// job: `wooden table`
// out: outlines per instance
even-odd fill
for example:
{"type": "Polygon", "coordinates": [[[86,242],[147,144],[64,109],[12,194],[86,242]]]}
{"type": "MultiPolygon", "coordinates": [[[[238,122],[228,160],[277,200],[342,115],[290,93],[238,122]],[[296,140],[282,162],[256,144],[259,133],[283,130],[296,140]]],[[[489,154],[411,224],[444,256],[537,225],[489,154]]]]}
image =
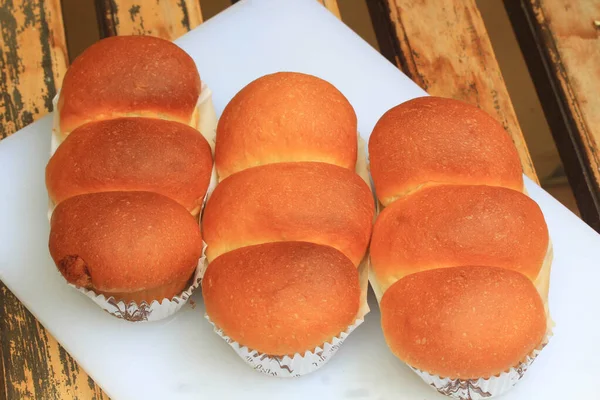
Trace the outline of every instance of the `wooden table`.
{"type": "MultiPolygon", "coordinates": [[[[223,8],[232,3],[224,0],[142,0],[96,0],[99,20],[63,22],[63,15],[68,15],[67,6],[75,0],[63,0],[63,11],[59,0],[0,0],[0,19],[2,26],[0,41],[0,134],[4,138],[49,112],[51,108],[51,100],[60,86],[69,61],[67,43],[75,43],[73,24],[98,24],[100,36],[135,34],[147,34],[174,39],[203,22],[203,10],[223,8]]],[[[439,0],[432,2],[413,0],[367,0],[368,9],[375,28],[378,43],[382,54],[431,94],[462,99],[478,105],[499,120],[510,134],[519,152],[524,172],[537,181],[535,172],[484,25],[474,0],[439,0]]],[[[5,286],[0,285],[1,375],[0,398],[19,399],[102,399],[108,398],[55,340],[32,316],[5,286]]],[[[321,0],[325,7],[344,21],[344,14],[336,0],[321,0]]]]}
{"type": "Polygon", "coordinates": [[[600,233],[600,31],[600,0],[503,0],[541,101],[569,181],[575,195],[582,219],[600,233]]]}

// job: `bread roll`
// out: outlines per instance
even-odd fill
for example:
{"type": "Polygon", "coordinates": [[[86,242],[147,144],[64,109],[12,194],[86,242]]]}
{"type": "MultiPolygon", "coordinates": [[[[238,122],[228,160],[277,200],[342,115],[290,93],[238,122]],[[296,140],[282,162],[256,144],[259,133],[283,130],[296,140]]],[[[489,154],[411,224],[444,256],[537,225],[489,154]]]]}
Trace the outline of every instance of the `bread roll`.
{"type": "Polygon", "coordinates": [[[466,379],[487,378],[501,373],[517,365],[542,343],[546,330],[546,317],[541,299],[531,281],[518,272],[507,269],[491,267],[456,267],[419,272],[403,278],[388,289],[381,300],[382,327],[387,343],[395,355],[412,367],[441,377],[466,379]]]}
{"type": "Polygon", "coordinates": [[[208,201],[203,214],[203,233],[207,246],[207,256],[210,262],[223,253],[245,246],[262,243],[282,241],[303,241],[332,246],[341,251],[357,266],[363,258],[369,242],[374,212],[374,201],[369,187],[359,176],[350,170],[333,165],[315,162],[294,162],[273,164],[251,168],[232,175],[218,185],[208,201]]]}
{"type": "Polygon", "coordinates": [[[290,72],[281,72],[262,77],[250,83],[234,96],[224,110],[218,124],[215,154],[216,167],[221,180],[234,173],[251,167],[273,163],[291,161],[321,161],[354,170],[357,157],[357,117],[351,105],[341,92],[328,82],[310,75],[290,72]]]}
{"type": "Polygon", "coordinates": [[[186,288],[201,256],[202,241],[198,224],[186,209],[176,202],[160,194],[148,192],[106,192],[81,195],[69,198],[59,203],[52,216],[49,244],[50,253],[59,270],[69,283],[107,296],[113,296],[117,301],[136,302],[169,299],[179,294],[186,288]]]}
{"type": "Polygon", "coordinates": [[[393,108],[384,114],[375,126],[369,141],[369,151],[371,162],[371,171],[377,195],[382,204],[386,206],[395,200],[427,185],[440,184],[459,184],[501,186],[519,191],[523,190],[522,170],[516,149],[507,133],[495,119],[477,107],[456,100],[434,97],[423,97],[408,101],[393,108]]]}
{"type": "Polygon", "coordinates": [[[275,356],[302,354],[330,341],[354,323],[359,309],[360,292],[357,269],[342,253],[330,247],[301,242],[280,242],[245,247],[223,254],[210,263],[203,279],[202,286],[206,313],[214,324],[223,330],[225,334],[241,345],[264,354],[275,356]]]}
{"type": "Polygon", "coordinates": [[[372,270],[383,291],[403,276],[428,269],[466,265],[487,265],[517,270],[534,281],[543,265],[549,244],[549,237],[544,217],[538,205],[523,193],[500,187],[440,185],[422,189],[393,203],[382,211],[375,224],[370,249],[372,270]]]}
{"type": "Polygon", "coordinates": [[[128,117],[89,123],[74,130],[56,151],[46,167],[46,184],[51,200],[56,204],[70,197],[85,193],[115,191],[150,191],[160,193],[178,202],[195,215],[199,212],[210,181],[213,161],[209,145],[199,132],[185,124],[157,119],[128,117]]]}
{"type": "Polygon", "coordinates": [[[176,45],[166,40],[149,36],[116,36],[101,40],[88,48],[71,64],[64,78],[58,103],[58,111],[60,119],[60,129],[63,137],[79,126],[87,122],[126,116],[142,116],[166,119],[192,125],[201,88],[200,78],[194,62],[191,57],[176,45]]]}

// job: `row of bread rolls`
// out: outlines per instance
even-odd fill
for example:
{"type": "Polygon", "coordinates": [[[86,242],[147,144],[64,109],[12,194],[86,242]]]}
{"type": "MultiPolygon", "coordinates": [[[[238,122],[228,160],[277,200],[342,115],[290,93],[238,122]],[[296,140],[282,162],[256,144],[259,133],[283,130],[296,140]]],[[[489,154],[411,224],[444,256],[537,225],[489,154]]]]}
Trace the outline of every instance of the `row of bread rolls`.
{"type": "Polygon", "coordinates": [[[142,320],[161,318],[181,306],[174,306],[163,312],[154,310],[151,304],[171,300],[188,289],[202,253],[202,241],[198,219],[209,185],[213,163],[209,141],[195,129],[200,125],[201,82],[194,62],[188,54],[170,42],[153,37],[131,36],[104,39],[89,48],[73,62],[65,76],[58,101],[54,137],[57,146],[46,167],[46,182],[52,209],[49,249],[58,269],[71,285],[94,292],[96,302],[115,315],[129,319],[142,320]],[[127,305],[133,301],[133,308],[146,304],[133,318],[127,305]],[[126,305],[122,310],[114,307],[119,301],[126,305]]]}
{"type": "MultiPolygon", "coordinates": [[[[369,143],[372,174],[382,209],[371,234],[374,205],[369,186],[357,173],[357,117],[348,101],[332,84],[307,74],[279,73],[262,77],[242,89],[228,104],[219,123],[214,160],[221,180],[204,211],[202,226],[209,264],[202,284],[208,318],[228,340],[253,351],[253,358],[272,360],[292,375],[309,372],[322,364],[307,356],[343,335],[360,315],[361,293],[358,269],[371,239],[371,282],[380,301],[384,334],[392,351],[425,378],[439,377],[431,384],[440,391],[477,398],[500,393],[498,388],[485,383],[523,364],[545,340],[548,319],[547,300],[551,253],[546,224],[538,206],[525,195],[518,156],[506,132],[491,117],[476,108],[448,99],[424,98],[409,101],[387,112],[376,125],[369,143]]],[[[213,144],[193,128],[214,126],[215,119],[200,108],[203,91],[194,61],[174,44],[150,37],[118,37],[100,41],[75,60],[66,75],[59,99],[54,135],[55,151],[46,168],[46,184],[53,209],[49,247],[58,269],[70,284],[103,297],[136,305],[172,299],[188,287],[202,253],[202,238],[197,221],[211,180],[213,144]]]]}
{"type": "Polygon", "coordinates": [[[521,169],[516,149],[501,125],[480,109],[455,100],[426,97],[405,102],[385,113],[375,126],[369,144],[371,172],[379,202],[385,207],[376,220],[370,247],[371,282],[380,301],[383,333],[391,350],[441,393],[460,398],[478,399],[501,394],[518,380],[546,338],[548,317],[546,309],[550,246],[546,223],[538,205],[525,194],[521,169]]]}
{"type": "Polygon", "coordinates": [[[207,316],[216,328],[255,369],[280,376],[297,376],[317,369],[337,347],[329,346],[356,322],[361,306],[361,292],[358,267],[365,255],[369,243],[374,213],[374,200],[369,186],[355,171],[357,163],[357,118],[348,100],[331,84],[316,77],[298,73],[282,72],[258,78],[242,89],[225,108],[217,128],[215,159],[220,182],[209,199],[203,214],[202,227],[209,263],[202,285],[207,316]],[[240,348],[250,349],[250,355],[241,352],[240,348]],[[313,354],[316,349],[324,350],[318,355],[313,354]]]}

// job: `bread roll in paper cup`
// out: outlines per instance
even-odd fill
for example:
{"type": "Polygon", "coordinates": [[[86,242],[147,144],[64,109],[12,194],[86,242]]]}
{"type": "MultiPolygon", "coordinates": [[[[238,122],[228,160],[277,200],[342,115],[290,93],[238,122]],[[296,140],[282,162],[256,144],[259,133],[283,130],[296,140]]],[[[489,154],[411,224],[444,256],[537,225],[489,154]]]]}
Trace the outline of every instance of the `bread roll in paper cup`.
{"type": "Polygon", "coordinates": [[[226,341],[239,356],[255,370],[274,377],[297,377],[313,372],[325,364],[337,351],[349,334],[361,324],[369,310],[366,300],[368,279],[366,266],[362,264],[358,269],[343,253],[331,247],[304,242],[278,242],[240,248],[217,257],[208,267],[202,283],[207,318],[214,327],[217,334],[226,341]]]}
{"type": "Polygon", "coordinates": [[[200,285],[202,275],[206,266],[204,252],[198,263],[198,265],[190,282],[189,287],[178,295],[169,299],[155,300],[149,303],[145,301],[140,303],[120,301],[109,295],[108,299],[105,295],[96,293],[92,290],[70,284],[69,285],[85,295],[108,313],[118,318],[133,322],[150,322],[162,320],[173,315],[178,311],[186,304],[193,293],[200,285]]]}
{"type": "Polygon", "coordinates": [[[440,393],[449,397],[461,400],[481,400],[499,396],[510,390],[513,387],[521,380],[529,367],[546,344],[535,350],[516,366],[498,375],[487,378],[469,379],[458,379],[444,378],[424,372],[412,367],[410,368],[427,383],[440,393]]]}
{"type": "Polygon", "coordinates": [[[152,192],[133,191],[125,192],[116,191],[85,194],[71,197],[59,203],[53,213],[50,224],[49,251],[58,269],[69,284],[79,290],[112,315],[130,321],[156,321],[172,315],[186,303],[194,290],[198,287],[205,266],[204,247],[198,223],[185,207],[165,196],[152,192]]]}
{"type": "Polygon", "coordinates": [[[428,384],[442,394],[458,399],[478,400],[499,396],[514,386],[522,377],[548,341],[551,333],[552,323],[546,313],[544,304],[534,284],[524,275],[516,271],[497,267],[466,266],[436,269],[415,273],[402,278],[385,291],[380,303],[383,333],[390,349],[428,384]]]}

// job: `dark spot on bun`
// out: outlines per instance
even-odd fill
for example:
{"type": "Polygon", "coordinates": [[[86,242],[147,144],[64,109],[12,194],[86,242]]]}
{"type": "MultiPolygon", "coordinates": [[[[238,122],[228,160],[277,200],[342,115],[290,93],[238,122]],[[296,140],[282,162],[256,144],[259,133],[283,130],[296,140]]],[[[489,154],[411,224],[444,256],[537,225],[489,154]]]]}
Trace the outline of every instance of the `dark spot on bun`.
{"type": "Polygon", "coordinates": [[[57,267],[68,282],[79,287],[83,287],[88,289],[92,288],[91,276],[86,262],[82,258],[77,255],[69,255],[60,260],[57,267]]]}

